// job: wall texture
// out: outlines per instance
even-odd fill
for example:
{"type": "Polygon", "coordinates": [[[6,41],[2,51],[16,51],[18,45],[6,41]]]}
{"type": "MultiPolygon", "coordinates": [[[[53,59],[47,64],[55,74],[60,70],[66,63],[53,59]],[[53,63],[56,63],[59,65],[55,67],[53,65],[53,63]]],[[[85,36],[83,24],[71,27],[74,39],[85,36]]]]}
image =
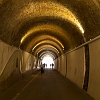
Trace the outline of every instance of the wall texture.
{"type": "Polygon", "coordinates": [[[1,41],[0,42],[0,48],[1,46],[0,53],[0,92],[4,91],[5,90],[9,87],[25,77],[30,74],[32,74],[32,72],[33,70],[35,57],[30,54],[26,52],[22,51],[21,50],[14,47],[6,44],[1,41]]]}
{"type": "Polygon", "coordinates": [[[6,44],[1,41],[0,42],[0,48],[1,46],[0,51],[0,76],[3,71],[7,63],[8,63],[11,56],[17,49],[15,47],[11,46],[10,46],[6,44]]]}
{"type": "MultiPolygon", "coordinates": [[[[0,42],[0,48],[1,46],[0,53],[0,92],[4,91],[5,90],[9,87],[25,77],[30,74],[32,74],[32,70],[34,67],[35,57],[28,53],[14,47],[6,44],[1,41],[0,42]]],[[[54,61],[55,63],[55,69],[57,69],[61,74],[65,76],[65,74],[67,78],[73,82],[78,86],[81,88],[83,87],[84,78],[85,70],[85,52],[84,47],[82,47],[80,48],[75,50],[71,52],[64,55],[63,55],[54,61]]],[[[89,44],[90,65],[89,74],[89,78],[88,89],[87,91],[89,95],[90,95],[97,100],[100,100],[100,95],[99,97],[100,89],[100,54],[100,39],[99,39],[95,41],[94,41],[89,44]]]]}
{"type": "Polygon", "coordinates": [[[61,62],[60,64],[61,61],[61,57],[59,57],[58,59],[58,63],[57,67],[58,65],[57,69],[60,73],[61,62]]]}
{"type": "MultiPolygon", "coordinates": [[[[61,74],[65,76],[65,72],[66,73],[66,77],[74,83],[81,88],[83,88],[84,81],[86,68],[85,61],[86,60],[85,55],[85,48],[83,47],[80,48],[75,50],[62,56],[55,60],[56,64],[57,67],[58,65],[58,69],[57,69],[61,74]]],[[[100,100],[100,39],[93,41],[89,43],[88,42],[89,48],[89,66],[90,64],[89,69],[89,79],[87,93],[95,99],[98,100],[100,100]]]]}
{"type": "Polygon", "coordinates": [[[66,76],[66,55],[62,55],[60,58],[60,64],[61,62],[60,67],[60,73],[64,76],[66,76]]]}
{"type": "MultiPolygon", "coordinates": [[[[55,64],[57,65],[55,66],[58,66],[58,69],[57,70],[63,75],[67,74],[66,75],[66,77],[73,82],[78,86],[81,88],[83,88],[83,87],[85,72],[86,68],[85,70],[85,52],[84,47],[82,47],[78,49],[66,54],[67,55],[64,55],[57,59],[56,62],[59,62],[55,64]],[[64,71],[65,70],[67,71],[64,71]]],[[[89,80],[87,93],[95,99],[98,100],[100,100],[100,39],[97,40],[92,42],[88,44],[89,46],[89,59],[90,57],[89,62],[90,62],[89,66],[90,64],[89,69],[89,80]]]]}
{"type": "Polygon", "coordinates": [[[83,87],[84,78],[85,68],[85,56],[84,52],[85,54],[84,47],[83,47],[81,48],[80,48],[74,51],[69,53],[68,55],[67,53],[67,73],[66,77],[76,84],[81,88],[83,87]]]}
{"type": "Polygon", "coordinates": [[[54,59],[54,69],[58,70],[57,69],[58,62],[57,64],[58,60],[57,58],[55,61],[54,59]]]}
{"type": "Polygon", "coordinates": [[[90,59],[90,69],[89,78],[88,93],[97,100],[100,100],[100,39],[97,40],[89,44],[90,59]]]}
{"type": "Polygon", "coordinates": [[[0,70],[0,82],[5,81],[11,74],[16,68],[20,67],[19,64],[19,63],[21,59],[21,51],[16,48],[15,48],[12,46],[10,46],[2,42],[0,42],[0,48],[1,46],[0,53],[0,65],[1,63],[0,70]]]}
{"type": "Polygon", "coordinates": [[[34,69],[32,68],[36,66],[34,66],[35,57],[28,53],[23,51],[22,54],[22,59],[23,63],[22,68],[22,72],[24,73],[29,70],[34,69]]]}

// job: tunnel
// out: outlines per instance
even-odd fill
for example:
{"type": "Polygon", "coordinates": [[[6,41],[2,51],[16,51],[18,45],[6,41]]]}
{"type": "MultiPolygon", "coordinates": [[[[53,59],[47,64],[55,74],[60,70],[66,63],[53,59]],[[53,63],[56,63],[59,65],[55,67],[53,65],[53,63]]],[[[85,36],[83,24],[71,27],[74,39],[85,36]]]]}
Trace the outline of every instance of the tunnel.
{"type": "Polygon", "coordinates": [[[0,93],[6,90],[24,78],[32,74],[36,70],[40,69],[40,65],[44,58],[48,56],[52,58],[54,64],[53,69],[60,73],[64,77],[68,79],[96,100],[100,100],[100,94],[99,96],[100,90],[100,48],[100,0],[0,0],[0,93]]]}

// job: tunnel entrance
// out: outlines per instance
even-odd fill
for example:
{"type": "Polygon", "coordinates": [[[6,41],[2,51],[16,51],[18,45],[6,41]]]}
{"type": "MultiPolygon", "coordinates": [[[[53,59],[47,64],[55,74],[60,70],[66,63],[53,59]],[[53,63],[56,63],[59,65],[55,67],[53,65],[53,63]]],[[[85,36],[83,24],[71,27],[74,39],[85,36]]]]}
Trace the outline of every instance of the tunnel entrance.
{"type": "MultiPolygon", "coordinates": [[[[48,55],[47,55],[42,59],[42,63],[44,63],[48,66],[45,66],[45,68],[52,68],[52,63],[54,65],[54,62],[52,57],[48,55]]],[[[54,67],[55,66],[53,66],[53,67],[54,67]]]]}

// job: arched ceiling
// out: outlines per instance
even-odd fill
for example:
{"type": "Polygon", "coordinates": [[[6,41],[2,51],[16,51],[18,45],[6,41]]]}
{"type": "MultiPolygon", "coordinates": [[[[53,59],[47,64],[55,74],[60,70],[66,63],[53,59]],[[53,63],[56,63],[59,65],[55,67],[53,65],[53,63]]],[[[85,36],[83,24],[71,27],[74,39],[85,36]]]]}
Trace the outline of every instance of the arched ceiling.
{"type": "Polygon", "coordinates": [[[74,48],[75,47],[80,45],[94,38],[99,35],[100,35],[100,0],[0,0],[0,39],[4,42],[17,47],[23,50],[33,54],[35,56],[41,56],[41,57],[47,54],[53,55],[56,58],[66,52],[74,48]]]}
{"type": "Polygon", "coordinates": [[[39,59],[43,59],[45,57],[49,55],[54,61],[57,57],[57,56],[54,52],[50,51],[46,51],[40,54],[39,59]]]}

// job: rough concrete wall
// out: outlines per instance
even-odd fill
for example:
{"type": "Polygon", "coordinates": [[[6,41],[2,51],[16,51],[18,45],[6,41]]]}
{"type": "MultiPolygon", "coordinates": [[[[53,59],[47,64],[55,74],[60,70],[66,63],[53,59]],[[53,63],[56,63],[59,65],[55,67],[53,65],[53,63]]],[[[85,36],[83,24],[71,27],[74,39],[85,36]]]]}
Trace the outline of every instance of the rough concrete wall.
{"type": "Polygon", "coordinates": [[[60,73],[60,69],[61,65],[60,67],[61,62],[60,64],[61,60],[60,62],[61,58],[59,56],[58,61],[58,69],[57,69],[60,73]]]}
{"type": "Polygon", "coordinates": [[[0,53],[0,92],[4,91],[5,90],[9,87],[22,79],[27,76],[31,74],[32,74],[34,63],[35,57],[34,57],[28,53],[22,51],[12,46],[10,46],[0,41],[0,48],[1,46],[0,53]],[[25,69],[23,72],[23,66],[24,68],[25,66],[24,70],[25,69]]]}
{"type": "Polygon", "coordinates": [[[89,44],[90,59],[90,68],[89,77],[88,92],[91,96],[97,100],[100,100],[100,39],[98,40],[97,40],[89,44]]]}
{"type": "Polygon", "coordinates": [[[58,63],[57,59],[55,60],[54,61],[54,69],[58,70],[57,69],[57,65],[58,67],[57,61],[58,63]]]}
{"type": "Polygon", "coordinates": [[[16,48],[13,47],[6,44],[2,42],[0,42],[0,48],[1,46],[0,52],[1,50],[0,55],[0,66],[1,64],[0,69],[0,82],[1,82],[7,79],[14,70],[18,67],[19,67],[19,63],[21,59],[21,51],[16,48]],[[16,61],[17,59],[17,63],[16,61]]]}
{"type": "Polygon", "coordinates": [[[20,65],[21,61],[21,51],[18,49],[14,47],[4,43],[1,41],[0,42],[0,48],[1,46],[0,51],[0,92],[1,92],[7,89],[7,88],[15,83],[22,78],[22,76],[20,72],[20,67],[21,63],[20,65]]]}
{"type": "Polygon", "coordinates": [[[21,52],[18,50],[16,50],[11,56],[6,64],[6,66],[4,66],[4,69],[0,76],[0,82],[5,81],[11,74],[13,72],[18,69],[20,73],[20,66],[21,56],[21,52]],[[16,61],[17,61],[17,62],[16,63],[16,61]]]}
{"type": "Polygon", "coordinates": [[[67,54],[67,73],[66,77],[69,79],[81,88],[83,87],[84,78],[85,68],[85,51],[83,46],[82,48],[80,48],[74,51],[67,54]]]}
{"type": "Polygon", "coordinates": [[[61,65],[60,72],[64,77],[66,74],[66,55],[62,55],[61,58],[61,65]]]}
{"type": "Polygon", "coordinates": [[[12,46],[10,46],[6,44],[1,41],[0,42],[0,76],[3,71],[11,56],[13,52],[17,50],[17,49],[12,46]]]}
{"type": "Polygon", "coordinates": [[[27,52],[23,51],[22,54],[23,58],[22,56],[23,61],[22,72],[24,73],[29,70],[33,69],[34,65],[35,57],[30,54],[27,52]]]}

